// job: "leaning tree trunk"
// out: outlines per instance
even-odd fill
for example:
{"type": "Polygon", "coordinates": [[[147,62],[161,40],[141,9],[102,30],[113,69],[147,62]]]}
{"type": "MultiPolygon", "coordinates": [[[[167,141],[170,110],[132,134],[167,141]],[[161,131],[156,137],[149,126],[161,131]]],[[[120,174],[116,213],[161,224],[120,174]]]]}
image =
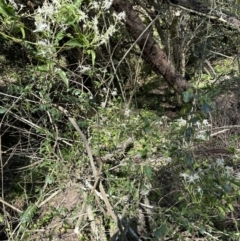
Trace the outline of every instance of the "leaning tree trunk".
{"type": "Polygon", "coordinates": [[[186,80],[175,68],[171,62],[168,58],[166,53],[161,49],[153,37],[153,36],[149,30],[146,30],[146,26],[142,22],[140,18],[136,12],[135,12],[130,4],[125,2],[122,0],[113,0],[112,6],[117,13],[124,12],[126,16],[125,20],[125,24],[128,31],[135,40],[137,40],[137,43],[142,51],[145,59],[150,63],[154,70],[157,74],[162,75],[169,85],[174,88],[177,92],[181,94],[185,90],[188,88],[188,84],[186,80]]]}

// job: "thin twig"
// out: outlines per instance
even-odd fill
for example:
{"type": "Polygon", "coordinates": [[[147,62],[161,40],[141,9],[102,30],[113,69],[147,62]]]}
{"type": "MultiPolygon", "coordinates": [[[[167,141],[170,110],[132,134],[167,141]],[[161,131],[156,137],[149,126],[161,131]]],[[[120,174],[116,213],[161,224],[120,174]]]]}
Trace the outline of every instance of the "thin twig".
{"type": "Polygon", "coordinates": [[[8,203],[1,198],[0,197],[0,202],[14,210],[18,212],[18,213],[22,213],[23,211],[8,203]]]}

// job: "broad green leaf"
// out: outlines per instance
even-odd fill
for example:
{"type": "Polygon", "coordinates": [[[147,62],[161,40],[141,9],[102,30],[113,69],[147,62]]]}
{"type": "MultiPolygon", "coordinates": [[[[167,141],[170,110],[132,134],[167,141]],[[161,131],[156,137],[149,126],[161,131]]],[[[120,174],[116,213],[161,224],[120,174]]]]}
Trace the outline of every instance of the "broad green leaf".
{"type": "Polygon", "coordinates": [[[185,157],[185,162],[187,166],[192,166],[193,160],[192,158],[188,153],[185,157]]]}
{"type": "Polygon", "coordinates": [[[159,238],[158,239],[162,237],[164,237],[168,230],[168,228],[165,222],[164,224],[162,224],[160,228],[157,228],[154,232],[154,233],[155,238],[159,238]]]}
{"type": "Polygon", "coordinates": [[[49,65],[40,65],[42,66],[39,66],[36,68],[40,71],[46,72],[49,71],[49,65]]]}
{"type": "Polygon", "coordinates": [[[181,114],[183,115],[187,113],[191,110],[191,104],[189,103],[185,103],[182,107],[180,111],[181,114]]]}
{"type": "Polygon", "coordinates": [[[186,103],[190,102],[192,100],[193,96],[193,95],[190,91],[186,91],[184,92],[183,93],[183,101],[186,103]]]}
{"type": "Polygon", "coordinates": [[[83,47],[87,47],[89,46],[89,42],[85,35],[81,34],[80,35],[79,33],[77,38],[74,38],[68,41],[65,45],[73,47],[78,47],[82,48],[83,47]]]}
{"type": "Polygon", "coordinates": [[[81,47],[81,48],[85,46],[79,42],[78,39],[72,39],[68,41],[65,45],[73,47],[81,47]]]}
{"type": "Polygon", "coordinates": [[[4,108],[0,108],[0,114],[2,114],[6,112],[7,110],[7,109],[3,107],[4,108]]]}
{"type": "Polygon", "coordinates": [[[208,114],[210,110],[210,106],[206,103],[205,102],[202,106],[202,108],[205,114],[208,114]]]}
{"type": "Polygon", "coordinates": [[[149,166],[144,166],[143,169],[143,173],[148,177],[146,178],[151,179],[152,175],[152,168],[149,166]]]}
{"type": "Polygon", "coordinates": [[[58,73],[60,77],[61,77],[67,88],[69,87],[69,81],[66,74],[63,70],[59,70],[58,73]]]}
{"type": "Polygon", "coordinates": [[[4,0],[0,0],[0,13],[1,13],[6,16],[14,18],[17,16],[15,16],[15,12],[14,8],[6,4],[4,0]]]}
{"type": "Polygon", "coordinates": [[[227,193],[231,192],[232,190],[231,186],[227,184],[223,184],[222,186],[223,190],[227,193]]]}

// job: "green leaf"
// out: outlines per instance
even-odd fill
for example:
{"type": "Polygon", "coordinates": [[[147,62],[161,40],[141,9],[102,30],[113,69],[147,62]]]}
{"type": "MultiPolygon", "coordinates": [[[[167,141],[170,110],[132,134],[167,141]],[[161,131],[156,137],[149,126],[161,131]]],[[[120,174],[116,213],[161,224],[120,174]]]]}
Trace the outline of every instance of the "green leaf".
{"type": "Polygon", "coordinates": [[[191,136],[194,134],[194,129],[192,127],[188,127],[185,132],[185,137],[187,141],[189,141],[191,136]]]}
{"type": "Polygon", "coordinates": [[[232,190],[231,186],[227,184],[223,184],[222,186],[223,190],[227,193],[231,192],[232,190]]]}
{"type": "Polygon", "coordinates": [[[24,27],[20,26],[20,29],[22,34],[22,38],[25,39],[25,32],[24,27]]]}
{"type": "Polygon", "coordinates": [[[0,108],[0,114],[2,114],[6,112],[7,110],[7,109],[3,107],[4,108],[0,108]]]}
{"type": "Polygon", "coordinates": [[[187,166],[192,166],[193,162],[193,159],[192,158],[188,153],[185,157],[185,162],[187,166]]]}
{"type": "Polygon", "coordinates": [[[91,55],[92,63],[93,67],[95,65],[95,61],[96,55],[95,51],[91,50],[89,50],[86,52],[90,55],[91,55]]]}
{"type": "Polygon", "coordinates": [[[78,38],[74,38],[68,41],[65,45],[73,47],[79,47],[81,48],[86,47],[86,49],[89,45],[89,42],[85,35],[81,34],[78,34],[78,38]]]}
{"type": "Polygon", "coordinates": [[[60,77],[61,77],[67,88],[69,88],[69,81],[66,74],[63,70],[59,70],[58,73],[60,77]]]}
{"type": "Polygon", "coordinates": [[[15,13],[15,12],[14,8],[6,4],[4,0],[0,0],[0,13],[1,13],[6,16],[14,18],[16,18],[15,13]]]}
{"type": "Polygon", "coordinates": [[[44,72],[48,72],[49,70],[49,65],[42,65],[40,66],[39,66],[36,68],[40,71],[44,72]]]}
{"type": "Polygon", "coordinates": [[[234,211],[234,208],[232,204],[230,203],[229,202],[228,206],[231,211],[234,211]]]}
{"type": "Polygon", "coordinates": [[[149,166],[144,166],[143,169],[143,173],[148,177],[146,178],[151,179],[152,175],[152,168],[149,166]]]}
{"type": "Polygon", "coordinates": [[[189,112],[190,112],[191,108],[191,104],[189,103],[187,103],[183,105],[180,111],[181,114],[183,115],[189,112]]]}
{"type": "Polygon", "coordinates": [[[36,212],[38,208],[35,204],[30,204],[27,208],[22,214],[20,218],[21,222],[24,224],[29,223],[32,219],[36,212]]]}
{"type": "Polygon", "coordinates": [[[47,175],[45,180],[46,184],[52,184],[54,180],[53,178],[48,175],[47,175]]]}
{"type": "Polygon", "coordinates": [[[167,234],[168,229],[167,225],[165,223],[163,224],[162,224],[160,228],[157,228],[154,232],[154,233],[155,238],[159,238],[158,239],[164,236],[165,236],[166,232],[167,234]]]}
{"type": "Polygon", "coordinates": [[[85,46],[77,40],[79,39],[72,39],[68,41],[65,45],[73,47],[81,47],[81,48],[85,46]]]}
{"type": "Polygon", "coordinates": [[[193,96],[193,94],[189,91],[184,91],[183,94],[183,101],[186,103],[190,102],[192,100],[193,96]]]}
{"type": "Polygon", "coordinates": [[[209,113],[209,112],[211,108],[207,103],[203,103],[202,108],[205,114],[209,113]]]}
{"type": "Polygon", "coordinates": [[[74,0],[73,2],[76,7],[80,8],[81,4],[82,4],[83,0],[74,0]]]}
{"type": "Polygon", "coordinates": [[[218,208],[220,212],[224,217],[226,214],[223,208],[219,206],[218,207],[218,208]]]}

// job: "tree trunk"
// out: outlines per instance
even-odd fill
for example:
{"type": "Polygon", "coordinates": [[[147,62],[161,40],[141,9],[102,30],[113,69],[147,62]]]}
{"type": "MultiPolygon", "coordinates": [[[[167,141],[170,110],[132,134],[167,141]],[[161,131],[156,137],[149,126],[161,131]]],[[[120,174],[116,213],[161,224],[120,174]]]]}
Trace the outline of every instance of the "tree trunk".
{"type": "Polygon", "coordinates": [[[188,84],[186,80],[175,68],[171,62],[168,58],[166,53],[161,49],[153,37],[149,30],[145,31],[146,27],[142,22],[140,18],[137,13],[133,10],[131,4],[127,3],[122,0],[113,0],[112,6],[117,13],[124,12],[126,13],[125,24],[128,31],[131,35],[137,42],[138,45],[142,51],[144,56],[143,56],[146,61],[150,63],[154,71],[158,74],[163,76],[170,86],[174,88],[177,92],[181,94],[185,90],[188,88],[188,84]]]}

